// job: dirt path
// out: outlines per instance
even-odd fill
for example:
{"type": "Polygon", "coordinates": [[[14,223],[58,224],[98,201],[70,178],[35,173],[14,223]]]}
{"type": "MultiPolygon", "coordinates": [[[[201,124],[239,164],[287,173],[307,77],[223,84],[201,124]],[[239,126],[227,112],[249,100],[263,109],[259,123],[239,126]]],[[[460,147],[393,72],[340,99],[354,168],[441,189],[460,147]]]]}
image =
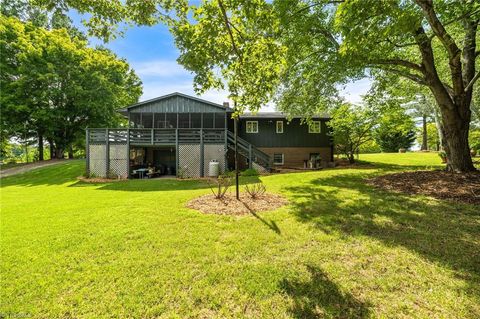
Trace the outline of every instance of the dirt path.
{"type": "Polygon", "coordinates": [[[5,177],[26,172],[39,168],[57,164],[58,164],[63,162],[67,160],[58,160],[57,159],[53,160],[41,161],[27,164],[16,167],[5,169],[1,169],[0,172],[0,179],[4,177],[5,177]]]}

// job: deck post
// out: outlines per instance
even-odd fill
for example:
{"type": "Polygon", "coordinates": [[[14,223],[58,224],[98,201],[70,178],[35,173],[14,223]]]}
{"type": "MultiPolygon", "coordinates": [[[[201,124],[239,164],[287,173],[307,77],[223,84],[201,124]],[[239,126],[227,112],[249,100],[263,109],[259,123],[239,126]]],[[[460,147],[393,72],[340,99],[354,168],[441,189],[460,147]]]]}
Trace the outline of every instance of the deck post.
{"type": "Polygon", "coordinates": [[[224,131],[224,172],[227,172],[228,168],[228,128],[226,127],[224,131]]]}
{"type": "Polygon", "coordinates": [[[228,149],[228,135],[227,137],[228,131],[228,115],[226,111],[225,112],[225,118],[224,137],[224,172],[227,172],[228,168],[228,155],[227,157],[228,149]]]}
{"type": "Polygon", "coordinates": [[[248,148],[249,154],[249,167],[251,170],[252,166],[252,146],[253,145],[249,144],[249,150],[248,148]]]}
{"type": "Polygon", "coordinates": [[[204,169],[204,138],[203,134],[204,134],[203,128],[201,128],[200,131],[200,176],[203,177],[204,177],[205,174],[204,169]]]}
{"type": "Polygon", "coordinates": [[[178,178],[179,160],[179,131],[177,126],[175,136],[176,136],[175,140],[176,156],[176,175],[178,178]]]}
{"type": "Polygon", "coordinates": [[[154,128],[152,128],[151,131],[151,145],[154,145],[154,128]]]}
{"type": "Polygon", "coordinates": [[[106,175],[105,177],[109,178],[109,172],[110,168],[109,157],[110,150],[109,145],[109,130],[107,127],[106,132],[106,149],[105,153],[106,165],[106,175]]]}
{"type": "Polygon", "coordinates": [[[86,148],[85,152],[86,156],[86,174],[88,178],[90,174],[90,170],[89,153],[89,128],[86,128],[86,144],[85,142],[86,148]]]}
{"type": "Polygon", "coordinates": [[[127,179],[130,179],[130,129],[128,126],[127,131],[127,179]]]}

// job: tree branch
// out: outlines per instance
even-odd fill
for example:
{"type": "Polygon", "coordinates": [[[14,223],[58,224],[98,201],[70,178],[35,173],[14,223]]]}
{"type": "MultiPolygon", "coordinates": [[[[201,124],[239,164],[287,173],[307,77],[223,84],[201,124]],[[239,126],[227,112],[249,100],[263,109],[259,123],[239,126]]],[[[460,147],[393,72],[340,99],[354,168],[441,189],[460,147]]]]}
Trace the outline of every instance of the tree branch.
{"type": "Polygon", "coordinates": [[[462,74],[461,51],[442,23],[439,19],[434,9],[432,0],[415,0],[417,4],[421,9],[433,32],[439,39],[445,48],[449,56],[449,63],[454,92],[457,94],[462,94],[464,89],[462,74]]]}
{"type": "Polygon", "coordinates": [[[467,92],[472,88],[475,83],[480,77],[480,72],[479,70],[476,74],[468,84],[465,88],[465,92],[467,92]]]}
{"type": "Polygon", "coordinates": [[[240,60],[241,63],[242,61],[242,55],[237,46],[231,29],[230,27],[230,23],[224,6],[222,0],[218,0],[218,4],[221,11],[222,12],[222,16],[230,38],[232,43],[232,47],[235,52],[240,60]]]}
{"type": "Polygon", "coordinates": [[[410,61],[399,59],[386,59],[384,60],[372,60],[372,63],[376,64],[385,65],[396,65],[401,66],[418,71],[422,73],[424,72],[424,68],[420,65],[412,62],[410,61]]]}
{"type": "Polygon", "coordinates": [[[427,85],[426,79],[421,77],[420,75],[411,73],[407,71],[393,68],[383,67],[379,65],[368,65],[371,67],[380,69],[389,72],[396,74],[411,80],[419,84],[423,85],[427,85]]]}

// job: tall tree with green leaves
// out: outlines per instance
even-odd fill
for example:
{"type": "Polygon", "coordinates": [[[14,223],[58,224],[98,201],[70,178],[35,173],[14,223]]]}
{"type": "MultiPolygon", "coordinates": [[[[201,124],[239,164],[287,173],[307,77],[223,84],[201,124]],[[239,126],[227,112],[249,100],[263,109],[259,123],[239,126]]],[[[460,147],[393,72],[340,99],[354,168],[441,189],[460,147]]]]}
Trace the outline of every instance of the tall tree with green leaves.
{"type": "Polygon", "coordinates": [[[10,127],[12,135],[21,135],[24,128],[38,135],[39,140],[45,138],[50,141],[58,158],[63,157],[64,153],[88,126],[114,125],[120,119],[116,110],[129,104],[136,102],[141,94],[141,82],[129,65],[106,49],[89,48],[85,40],[70,36],[66,29],[55,29],[50,31],[28,22],[24,23],[13,17],[8,18],[0,15],[0,49],[2,53],[0,60],[2,95],[2,127],[10,127]]]}

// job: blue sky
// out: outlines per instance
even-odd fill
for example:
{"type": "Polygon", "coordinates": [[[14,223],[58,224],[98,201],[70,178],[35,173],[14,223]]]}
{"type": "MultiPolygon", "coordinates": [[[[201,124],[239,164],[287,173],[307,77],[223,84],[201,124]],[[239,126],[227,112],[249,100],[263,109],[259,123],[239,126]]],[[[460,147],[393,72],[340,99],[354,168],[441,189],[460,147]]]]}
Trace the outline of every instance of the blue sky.
{"type": "MultiPolygon", "coordinates": [[[[179,53],[174,44],[173,38],[166,27],[160,24],[152,27],[142,27],[136,26],[128,28],[125,32],[123,37],[119,37],[104,45],[100,40],[94,38],[90,39],[92,45],[101,43],[126,60],[136,72],[143,82],[143,94],[140,100],[144,100],[171,93],[176,91],[191,95],[195,95],[193,88],[193,75],[176,62],[179,53]]],[[[365,94],[370,87],[370,80],[364,79],[347,85],[342,93],[346,100],[353,102],[360,102],[361,98],[360,95],[365,94]]],[[[212,91],[207,92],[199,97],[222,104],[221,103],[228,100],[228,92],[224,91],[212,91]]],[[[70,12],[75,24],[82,29],[86,29],[81,24],[81,17],[74,12],[70,12]]],[[[274,106],[270,105],[262,110],[274,110],[274,106]]]]}

